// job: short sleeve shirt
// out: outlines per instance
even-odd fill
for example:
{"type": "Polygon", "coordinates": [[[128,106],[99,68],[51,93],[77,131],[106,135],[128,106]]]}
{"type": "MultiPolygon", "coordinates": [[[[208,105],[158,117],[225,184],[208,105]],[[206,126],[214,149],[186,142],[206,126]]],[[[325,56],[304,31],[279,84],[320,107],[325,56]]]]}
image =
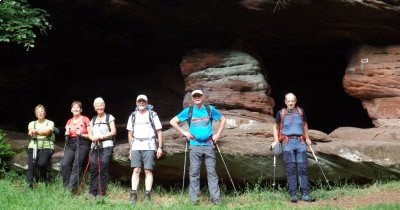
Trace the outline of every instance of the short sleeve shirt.
{"type": "MultiPolygon", "coordinates": [[[[195,146],[199,146],[212,145],[211,137],[213,133],[212,121],[211,121],[205,105],[200,106],[202,107],[193,106],[193,109],[191,121],[189,128],[189,132],[194,136],[194,139],[190,139],[190,145],[195,146]]],[[[184,108],[177,116],[180,122],[187,121],[189,117],[189,107],[184,108]]],[[[211,118],[216,121],[220,120],[222,116],[220,112],[213,106],[209,105],[211,113],[211,118]]]]}

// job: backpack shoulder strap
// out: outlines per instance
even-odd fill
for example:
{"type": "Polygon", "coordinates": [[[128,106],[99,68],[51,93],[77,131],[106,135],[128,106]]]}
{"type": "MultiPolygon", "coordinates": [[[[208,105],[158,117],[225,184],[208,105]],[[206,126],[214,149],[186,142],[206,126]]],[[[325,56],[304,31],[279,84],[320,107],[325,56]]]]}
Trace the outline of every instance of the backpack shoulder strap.
{"type": "Polygon", "coordinates": [[[207,111],[209,118],[209,119],[212,123],[213,118],[212,120],[212,114],[210,106],[207,104],[205,104],[205,107],[207,111]]]}
{"type": "Polygon", "coordinates": [[[285,117],[287,111],[286,108],[282,108],[281,111],[280,126],[281,127],[285,117]]]}
{"type": "Polygon", "coordinates": [[[106,114],[106,122],[108,127],[109,133],[111,131],[110,120],[110,114],[106,114]]]}
{"type": "Polygon", "coordinates": [[[91,123],[94,127],[95,123],[96,119],[97,119],[97,115],[96,115],[91,119],[91,123]]]}
{"type": "Polygon", "coordinates": [[[155,135],[156,141],[158,140],[157,131],[155,126],[154,119],[153,120],[155,113],[155,112],[151,110],[149,110],[149,117],[150,123],[154,131],[155,135]]]}
{"type": "Polygon", "coordinates": [[[136,110],[132,112],[131,115],[132,128],[132,132],[134,129],[136,115],[136,110]]]}
{"type": "Polygon", "coordinates": [[[285,116],[287,112],[286,108],[282,108],[281,111],[280,120],[279,127],[278,140],[281,142],[284,138],[285,140],[285,136],[282,133],[282,127],[285,116]]]}
{"type": "Polygon", "coordinates": [[[190,126],[193,112],[193,106],[189,106],[188,117],[187,121],[188,123],[189,128],[190,126]]]}
{"type": "Polygon", "coordinates": [[[296,109],[298,113],[304,122],[304,120],[303,113],[301,108],[297,106],[296,105],[296,109]]]}

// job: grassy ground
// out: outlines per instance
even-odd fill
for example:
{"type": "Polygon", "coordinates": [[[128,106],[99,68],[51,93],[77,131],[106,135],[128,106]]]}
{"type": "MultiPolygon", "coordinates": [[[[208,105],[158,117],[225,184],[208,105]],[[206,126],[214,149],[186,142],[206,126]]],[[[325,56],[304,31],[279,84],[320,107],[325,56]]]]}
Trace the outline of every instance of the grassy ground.
{"type": "Polygon", "coordinates": [[[72,195],[62,187],[61,181],[58,179],[47,185],[40,183],[33,189],[27,189],[25,186],[24,178],[16,175],[8,175],[0,181],[0,209],[55,209],[57,210],[78,209],[92,210],[99,209],[209,209],[310,209],[382,209],[386,210],[393,209],[400,209],[400,181],[393,181],[381,183],[377,183],[367,186],[362,187],[353,185],[340,185],[334,186],[332,190],[328,191],[322,188],[314,188],[312,192],[313,196],[317,198],[317,202],[313,203],[299,202],[295,204],[289,202],[286,189],[278,189],[274,191],[256,184],[248,187],[237,194],[228,193],[223,188],[222,193],[222,205],[212,206],[208,199],[207,190],[203,189],[200,204],[194,205],[189,201],[187,192],[181,195],[180,189],[163,189],[159,187],[155,187],[153,194],[151,203],[147,203],[143,202],[143,193],[139,193],[139,202],[134,206],[128,201],[129,197],[130,187],[116,183],[110,183],[107,196],[103,198],[90,199],[87,195],[87,183],[81,195],[72,195]]]}

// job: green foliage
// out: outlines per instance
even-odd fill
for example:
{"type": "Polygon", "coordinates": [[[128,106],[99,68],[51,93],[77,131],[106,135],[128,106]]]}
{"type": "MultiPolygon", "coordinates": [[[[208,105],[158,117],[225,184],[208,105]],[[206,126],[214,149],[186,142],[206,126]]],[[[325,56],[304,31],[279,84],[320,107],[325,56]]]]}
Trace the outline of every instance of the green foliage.
{"type": "Polygon", "coordinates": [[[0,130],[0,174],[3,174],[5,171],[7,162],[6,164],[6,161],[7,159],[15,154],[12,150],[11,152],[11,147],[6,141],[6,134],[4,131],[0,130]]]}
{"type": "Polygon", "coordinates": [[[25,48],[29,49],[34,47],[35,39],[36,37],[35,30],[39,30],[41,34],[45,34],[47,29],[51,29],[51,24],[46,20],[49,16],[46,11],[38,8],[32,8],[26,0],[0,0],[0,42],[14,42],[18,44],[23,44],[25,48]]]}

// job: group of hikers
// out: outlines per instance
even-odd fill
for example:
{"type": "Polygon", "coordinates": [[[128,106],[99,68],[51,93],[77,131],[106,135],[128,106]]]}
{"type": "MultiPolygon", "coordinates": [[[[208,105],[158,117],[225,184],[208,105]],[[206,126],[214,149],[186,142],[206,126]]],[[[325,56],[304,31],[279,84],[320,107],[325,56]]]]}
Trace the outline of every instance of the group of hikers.
{"type": "MultiPolygon", "coordinates": [[[[90,119],[82,114],[82,103],[74,100],[71,105],[72,116],[65,125],[65,137],[64,155],[61,161],[61,171],[64,187],[74,194],[79,194],[85,177],[85,173],[89,168],[90,174],[89,198],[106,196],[108,175],[108,170],[113,151],[115,137],[117,133],[114,116],[105,112],[105,101],[99,97],[94,100],[93,105],[97,115],[90,119]],[[86,168],[84,161],[87,160],[86,168]]],[[[207,174],[208,187],[211,203],[217,206],[221,202],[218,176],[216,170],[216,157],[215,146],[219,149],[217,143],[225,126],[226,119],[218,109],[205,103],[206,98],[202,90],[197,89],[191,92],[191,105],[185,108],[170,120],[170,125],[186,138],[189,146],[189,196],[192,203],[198,203],[200,194],[200,171],[202,163],[204,162],[207,174]],[[220,122],[216,131],[213,130],[212,121],[220,122]],[[188,131],[182,127],[182,122],[188,122],[188,131]]],[[[302,195],[300,199],[309,202],[316,201],[310,194],[307,167],[307,145],[311,145],[304,109],[296,106],[297,99],[293,93],[285,94],[286,107],[277,112],[273,128],[274,138],[271,148],[281,147],[285,166],[291,203],[299,200],[297,193],[297,186],[300,185],[302,195]]],[[[128,133],[130,165],[132,169],[130,201],[134,204],[138,201],[138,187],[140,180],[140,174],[143,168],[145,176],[144,183],[145,187],[144,200],[150,201],[153,182],[153,171],[155,164],[155,158],[160,158],[163,154],[163,146],[162,125],[158,116],[150,104],[146,95],[138,95],[136,99],[136,108],[128,117],[126,129],[128,133]]],[[[35,107],[34,112],[37,119],[28,124],[28,134],[32,137],[28,147],[28,160],[27,183],[30,188],[34,186],[35,172],[37,167],[40,180],[49,181],[47,170],[54,150],[55,131],[54,122],[46,118],[46,111],[44,106],[40,104],[35,107]]]]}

